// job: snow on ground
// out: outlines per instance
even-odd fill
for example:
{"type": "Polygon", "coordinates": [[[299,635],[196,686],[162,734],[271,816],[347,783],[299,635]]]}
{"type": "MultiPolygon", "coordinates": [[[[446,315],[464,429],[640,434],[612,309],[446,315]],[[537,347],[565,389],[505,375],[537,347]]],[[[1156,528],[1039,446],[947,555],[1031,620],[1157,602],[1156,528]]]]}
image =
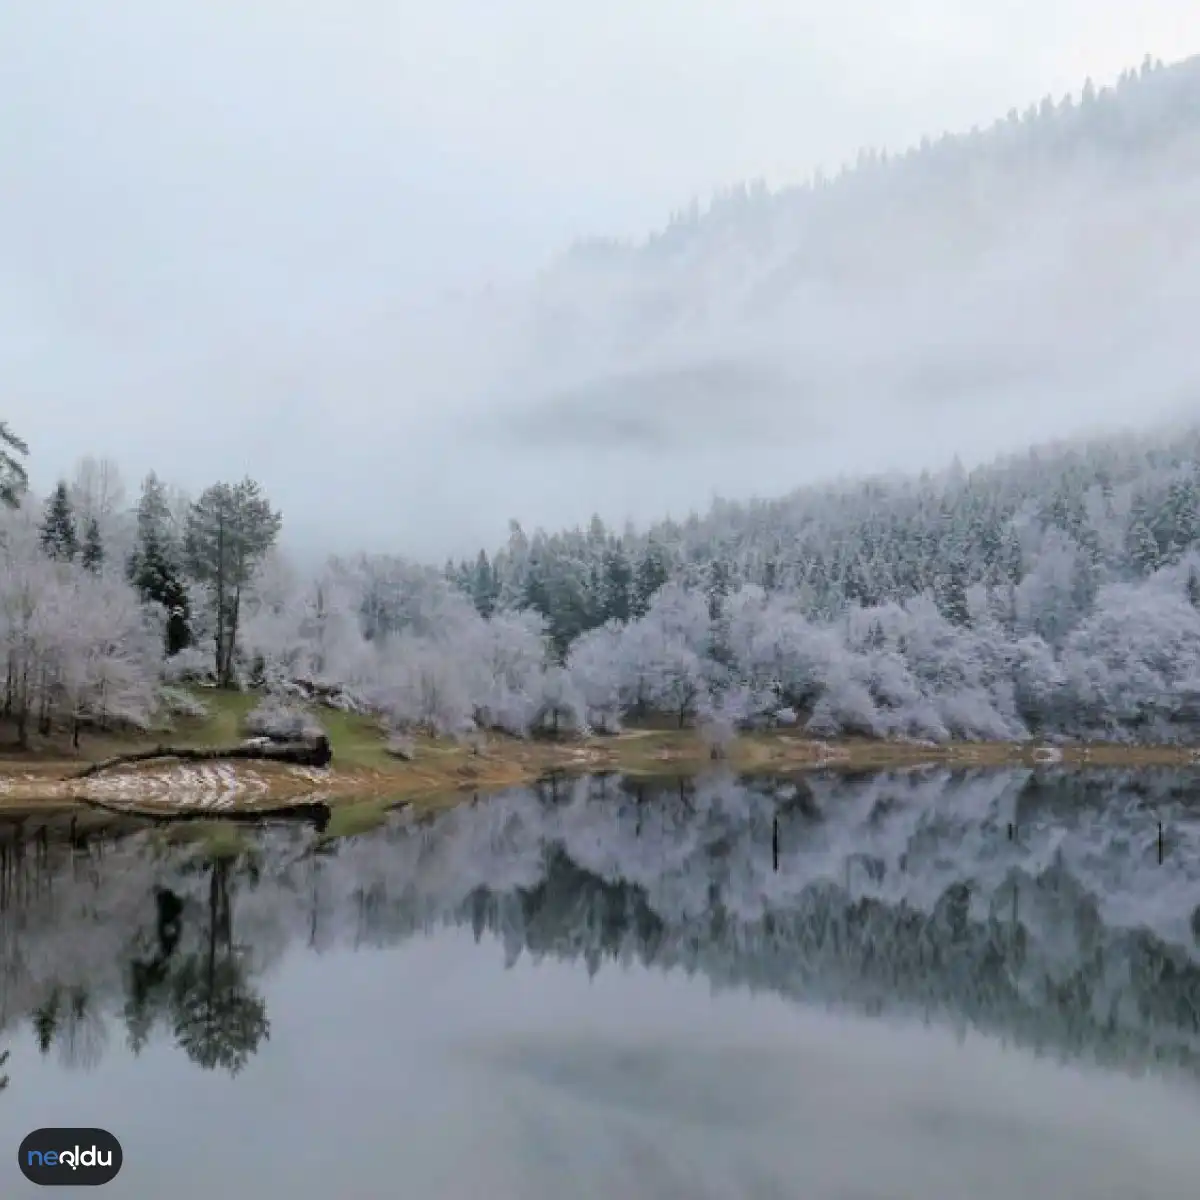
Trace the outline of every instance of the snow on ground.
{"type": "Polygon", "coordinates": [[[181,765],[152,773],[134,772],[101,776],[84,781],[76,793],[108,803],[164,804],[175,808],[227,810],[267,796],[271,780],[250,770],[236,770],[229,764],[216,763],[189,766],[181,765]]]}
{"type": "MultiPolygon", "coordinates": [[[[55,780],[33,777],[22,779],[0,776],[0,796],[10,802],[20,799],[54,800],[89,799],[114,807],[151,807],[172,810],[204,810],[216,813],[239,809],[253,808],[273,798],[272,791],[278,792],[280,772],[270,774],[250,768],[225,763],[177,764],[137,770],[118,770],[82,780],[55,780]]],[[[328,786],[329,774],[316,769],[293,767],[282,774],[306,800],[315,801],[327,798],[328,791],[317,792],[318,785],[328,786]]]]}

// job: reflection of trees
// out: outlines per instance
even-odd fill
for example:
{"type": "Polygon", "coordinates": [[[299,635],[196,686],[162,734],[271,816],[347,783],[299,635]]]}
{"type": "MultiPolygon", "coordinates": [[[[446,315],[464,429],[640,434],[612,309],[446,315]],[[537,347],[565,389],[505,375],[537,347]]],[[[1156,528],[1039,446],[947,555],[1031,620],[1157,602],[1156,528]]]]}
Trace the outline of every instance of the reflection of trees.
{"type": "Polygon", "coordinates": [[[43,1056],[48,1054],[57,1037],[61,1007],[62,989],[56,984],[52,988],[46,1000],[34,1010],[31,1018],[39,1050],[43,1056]]]}
{"type": "Polygon", "coordinates": [[[1144,929],[1105,928],[1094,899],[1058,862],[1036,875],[1014,876],[983,919],[971,914],[972,884],[963,881],[948,886],[931,910],[849,893],[834,881],[816,881],[756,918],[736,918],[717,896],[705,913],[663,921],[641,886],[597,876],[558,847],[547,854],[545,876],[535,887],[504,891],[478,887],[452,915],[454,922],[502,939],[509,964],[521,956],[582,961],[593,975],[605,961],[701,973],[716,985],[768,990],[799,1001],[841,1004],[878,1017],[889,1011],[939,1016],[964,1032],[969,1025],[1013,1040],[1037,1053],[1083,1057],[1125,1068],[1153,1060],[1200,1075],[1200,968],[1181,950],[1144,929]],[[1077,947],[1070,957],[1043,944],[1046,901],[1055,903],[1052,936],[1077,947]],[[1043,916],[1030,926],[1025,909],[1041,905],[1043,916]]]}
{"type": "Polygon", "coordinates": [[[270,1032],[264,1001],[249,988],[241,955],[233,943],[229,880],[230,860],[220,859],[210,865],[208,906],[203,951],[185,956],[171,979],[169,1003],[176,1040],[194,1062],[208,1070],[220,1066],[236,1075],[270,1032]]]}
{"type": "MultiPolygon", "coordinates": [[[[1119,845],[1137,846],[1160,812],[1184,831],[1190,818],[1174,815],[1175,783],[1140,774],[1156,790],[1132,806],[1126,780],[1037,776],[1035,788],[1002,776],[962,773],[918,779],[807,776],[801,787],[712,783],[696,789],[597,779],[589,791],[560,784],[446,812],[428,823],[394,827],[314,855],[303,837],[264,832],[259,858],[197,862],[193,850],[170,849],[165,862],[137,843],[74,859],[38,889],[27,854],[23,875],[9,867],[15,906],[0,913],[0,989],[15,999],[0,1008],[30,1015],[39,1047],[78,1067],[93,1062],[101,1042],[98,1005],[122,994],[129,1045],[136,1053],[156,1031],[168,1034],[200,1067],[238,1072],[270,1032],[263,1001],[250,985],[248,958],[235,941],[232,909],[237,904],[243,940],[280,932],[317,950],[339,943],[384,946],[459,923],[502,940],[510,963],[523,954],[574,960],[593,973],[609,962],[696,973],[718,986],[768,990],[803,1003],[833,1003],[877,1015],[897,1010],[987,1030],[1035,1049],[1131,1066],[1158,1058],[1200,1074],[1200,967],[1191,948],[1149,930],[1105,924],[1102,894],[1140,891],[1142,864],[1119,845]],[[1077,851],[1046,866],[1048,836],[1066,831],[1077,851]],[[982,820],[994,827],[998,848],[967,837],[982,820]],[[774,870],[771,832],[780,819],[781,869],[774,870]],[[1005,822],[1015,818],[1023,833],[1019,846],[1005,841],[1005,822]],[[1090,844],[1085,837],[1091,808],[1105,837],[1090,844]],[[252,892],[260,860],[264,886],[252,892]]],[[[1175,861],[1176,883],[1195,880],[1182,855],[1175,861]]],[[[1173,888],[1172,877],[1150,874],[1145,889],[1173,888]]]]}
{"type": "Polygon", "coordinates": [[[85,986],[76,985],[68,989],[57,1031],[57,1042],[61,1060],[66,1067],[90,1070],[99,1065],[107,1040],[108,1028],[102,1009],[85,986]]]}
{"type": "Polygon", "coordinates": [[[54,1051],[63,1068],[88,1069],[97,1066],[107,1042],[114,994],[124,994],[123,1015],[129,1048],[137,1055],[157,1028],[170,1031],[181,1048],[201,1066],[239,1070],[269,1032],[264,1003],[247,985],[244,949],[234,945],[230,901],[234,877],[255,886],[260,877],[256,854],[213,864],[187,853],[169,852],[168,887],[151,885],[164,871],[158,847],[137,836],[112,841],[106,857],[102,839],[78,839],[72,826],[69,835],[50,840],[43,828],[31,838],[0,839],[0,1013],[12,1010],[25,1015],[41,1055],[54,1051]],[[207,903],[190,900],[198,873],[204,881],[207,903]],[[154,924],[145,923],[147,899],[154,901],[154,924]],[[117,865],[105,870],[107,856],[117,865]],[[30,939],[39,952],[30,956],[30,939]]]}
{"type": "Polygon", "coordinates": [[[182,899],[170,889],[160,887],[155,890],[156,918],[153,954],[148,957],[136,957],[131,961],[128,976],[128,993],[124,1011],[129,1047],[137,1055],[146,1043],[158,1017],[165,1010],[168,975],[181,933],[182,899]]]}
{"type": "Polygon", "coordinates": [[[90,1070],[96,1067],[101,1060],[108,1036],[107,1022],[101,1005],[86,986],[77,984],[66,988],[55,984],[44,1002],[33,1011],[31,1021],[39,1050],[45,1056],[56,1046],[60,1060],[66,1068],[90,1070]]]}

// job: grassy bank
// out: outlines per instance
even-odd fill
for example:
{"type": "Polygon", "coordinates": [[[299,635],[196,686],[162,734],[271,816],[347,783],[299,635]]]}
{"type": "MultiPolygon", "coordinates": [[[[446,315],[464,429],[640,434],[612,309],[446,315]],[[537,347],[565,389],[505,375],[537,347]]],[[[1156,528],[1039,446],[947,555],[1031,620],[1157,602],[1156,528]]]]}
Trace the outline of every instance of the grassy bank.
{"type": "Polygon", "coordinates": [[[78,754],[51,739],[21,753],[0,751],[0,810],[116,795],[123,803],[153,793],[147,804],[157,810],[176,804],[207,804],[205,787],[222,798],[211,802],[214,816],[224,807],[263,808],[312,796],[348,807],[339,821],[352,824],[377,820],[381,801],[421,800],[441,802],[466,792],[480,792],[527,783],[550,772],[577,773],[616,771],[632,775],[689,774],[719,765],[750,775],[818,768],[866,770],[940,763],[968,766],[1036,765],[1047,760],[1082,766],[1184,766],[1197,760],[1192,748],[1077,745],[1050,751],[1035,745],[1002,743],[957,743],[941,746],[860,739],[825,742],[782,731],[741,736],[730,746],[722,763],[715,765],[703,740],[694,730],[630,730],[618,736],[551,742],[492,736],[475,748],[432,738],[415,738],[413,762],[401,761],[386,755],[384,736],[371,718],[322,709],[318,714],[329,735],[333,751],[333,768],[320,772],[265,763],[230,764],[204,772],[157,762],[108,772],[83,785],[66,777],[92,762],[161,743],[200,748],[235,744],[241,737],[241,721],[258,698],[247,694],[199,691],[211,711],[205,719],[180,720],[171,731],[135,736],[95,736],[84,739],[78,754]]]}

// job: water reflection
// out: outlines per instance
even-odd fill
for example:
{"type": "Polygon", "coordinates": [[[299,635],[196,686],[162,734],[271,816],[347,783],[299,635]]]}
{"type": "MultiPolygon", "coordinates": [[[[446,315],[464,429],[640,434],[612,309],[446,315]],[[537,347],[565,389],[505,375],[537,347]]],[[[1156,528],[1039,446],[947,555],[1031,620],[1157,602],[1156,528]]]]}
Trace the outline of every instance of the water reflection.
{"type": "Polygon", "coordinates": [[[834,774],[750,785],[720,779],[651,787],[608,777],[511,792],[422,821],[400,816],[385,830],[321,848],[307,829],[267,829],[251,855],[216,862],[146,832],[62,842],[40,834],[4,843],[0,865],[0,1035],[6,1046],[25,1032],[66,1068],[94,1069],[116,1037],[136,1054],[155,1039],[168,1039],[199,1067],[236,1074],[270,1035],[270,1022],[257,980],[292,946],[390,946],[449,924],[500,940],[508,966],[524,955],[582,962],[593,976],[607,962],[682,969],[720,988],[746,988],[867,1013],[906,1012],[960,1029],[975,1027],[1040,1052],[1138,1070],[1148,1065],[1200,1073],[1199,819],[1190,806],[1197,780],[1189,773],[924,772],[850,778],[834,774]],[[1157,863],[1158,823],[1168,831],[1165,861],[1157,863]]]}

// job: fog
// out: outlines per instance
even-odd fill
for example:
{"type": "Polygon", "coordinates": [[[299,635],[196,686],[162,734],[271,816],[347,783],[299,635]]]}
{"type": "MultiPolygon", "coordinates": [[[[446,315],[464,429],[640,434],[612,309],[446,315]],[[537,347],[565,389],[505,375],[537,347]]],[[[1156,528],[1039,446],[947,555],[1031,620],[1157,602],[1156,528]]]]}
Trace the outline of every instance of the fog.
{"type": "Polygon", "coordinates": [[[1005,170],[972,170],[969,185],[865,176],[849,191],[831,188],[819,214],[761,196],[705,222],[684,249],[564,256],[580,236],[643,240],[692,199],[741,180],[764,179],[773,191],[837,169],[866,145],[901,151],[928,135],[986,125],[1016,107],[1110,81],[1148,52],[1170,63],[1200,49],[1200,11],[1180,0],[1013,3],[970,15],[943,1],[847,3],[613,4],[589,16],[536,0],[495,10],[475,3],[366,5],[211,4],[186,12],[125,0],[108,5],[10,5],[0,12],[0,144],[7,170],[0,202],[0,359],[7,381],[1,414],[31,444],[33,484],[44,489],[82,453],[113,455],[132,479],[151,468],[190,488],[250,471],[284,510],[289,542],[339,549],[361,546],[433,557],[499,541],[509,517],[552,527],[601,515],[644,520],[706,504],[711,496],[775,492],[834,473],[970,460],[1043,437],[1180,414],[1196,391],[1185,320],[1199,292],[1196,141],[1184,114],[1145,171],[1111,173],[1084,154],[1022,183],[1005,170]]]}

